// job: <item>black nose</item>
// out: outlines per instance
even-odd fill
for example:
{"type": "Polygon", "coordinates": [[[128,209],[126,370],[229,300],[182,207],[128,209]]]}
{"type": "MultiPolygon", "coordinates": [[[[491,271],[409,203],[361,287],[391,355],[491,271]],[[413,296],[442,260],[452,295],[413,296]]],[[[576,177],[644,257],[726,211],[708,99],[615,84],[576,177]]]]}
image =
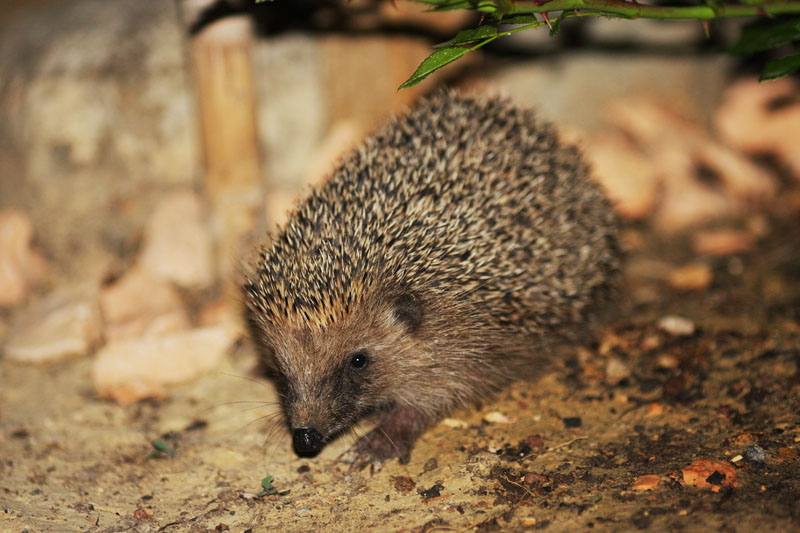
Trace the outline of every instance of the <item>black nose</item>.
{"type": "Polygon", "coordinates": [[[323,437],[315,428],[298,428],[293,430],[293,446],[296,453],[302,456],[312,456],[317,454],[323,448],[323,437]]]}

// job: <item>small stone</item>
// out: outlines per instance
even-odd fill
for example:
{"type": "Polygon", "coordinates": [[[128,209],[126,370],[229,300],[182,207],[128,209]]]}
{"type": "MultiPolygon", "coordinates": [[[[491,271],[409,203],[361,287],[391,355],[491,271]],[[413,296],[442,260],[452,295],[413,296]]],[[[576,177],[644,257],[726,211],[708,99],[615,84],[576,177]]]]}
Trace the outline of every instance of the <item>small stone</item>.
{"type": "Polygon", "coordinates": [[[562,419],[562,420],[566,428],[578,428],[582,426],[582,419],[579,417],[566,417],[562,419]]]}
{"type": "Polygon", "coordinates": [[[411,492],[415,488],[415,483],[411,477],[405,476],[391,476],[390,479],[392,484],[397,491],[403,493],[411,492]]]}
{"type": "Polygon", "coordinates": [[[661,476],[657,474],[651,474],[638,477],[634,482],[630,490],[637,491],[650,491],[655,489],[660,484],[661,476]]]}
{"type": "Polygon", "coordinates": [[[704,459],[698,459],[688,466],[682,469],[684,483],[688,486],[693,486],[699,488],[708,488],[714,485],[719,486],[736,486],[736,470],[729,462],[704,459]]]}
{"type": "Polygon", "coordinates": [[[507,424],[512,423],[516,420],[505,415],[497,411],[492,412],[488,413],[482,418],[487,422],[492,423],[507,424]]]}
{"type": "Polygon", "coordinates": [[[657,359],[657,364],[660,368],[669,369],[673,369],[678,368],[680,363],[677,357],[671,354],[660,354],[657,359]]]}
{"type": "Polygon", "coordinates": [[[153,510],[149,508],[139,508],[134,511],[133,518],[138,521],[146,520],[153,516],[153,510]]]}
{"type": "Polygon", "coordinates": [[[758,441],[757,437],[753,433],[749,432],[743,432],[734,439],[733,443],[738,446],[750,446],[757,443],[758,441]]]}
{"type": "Polygon", "coordinates": [[[458,419],[447,417],[442,420],[442,424],[448,427],[452,428],[465,429],[469,427],[469,424],[465,421],[458,419]]]}
{"type": "Polygon", "coordinates": [[[533,449],[538,449],[544,448],[545,442],[540,435],[536,434],[537,435],[529,435],[526,439],[527,444],[533,449]]]}
{"type": "Polygon", "coordinates": [[[438,467],[438,462],[436,458],[435,457],[430,459],[424,464],[423,468],[423,472],[429,472],[437,469],[438,467]]]}
{"type": "Polygon", "coordinates": [[[445,487],[439,482],[438,482],[428,489],[421,489],[418,491],[423,500],[430,500],[441,496],[441,491],[445,487]]]}
{"type": "Polygon", "coordinates": [[[703,255],[714,255],[719,256],[730,255],[750,251],[754,245],[754,239],[752,235],[745,232],[729,230],[706,230],[695,233],[693,240],[693,247],[696,253],[703,255]]]}
{"type": "Polygon", "coordinates": [[[11,333],[4,349],[6,357],[18,361],[38,363],[50,362],[76,356],[83,356],[92,351],[101,340],[101,321],[96,290],[92,285],[88,284],[73,288],[62,288],[36,302],[20,313],[12,327],[11,333]]]}
{"type": "Polygon", "coordinates": [[[652,402],[648,407],[647,412],[645,416],[650,417],[658,416],[662,415],[664,410],[663,405],[657,402],[652,402]]]}
{"type": "Polygon", "coordinates": [[[93,370],[94,385],[100,396],[112,398],[121,403],[131,403],[147,397],[165,396],[167,385],[189,380],[215,367],[231,345],[234,339],[224,327],[216,326],[163,335],[120,340],[107,344],[97,355],[93,370]]]}
{"type": "Polygon", "coordinates": [[[540,474],[529,472],[524,475],[523,481],[525,485],[530,487],[535,486],[540,486],[546,484],[551,480],[547,476],[540,474]]]}
{"type": "Polygon", "coordinates": [[[641,345],[641,349],[646,351],[653,350],[661,346],[662,342],[661,336],[657,334],[653,334],[645,337],[642,341],[641,345]]]}
{"type": "Polygon", "coordinates": [[[605,356],[611,354],[615,348],[624,347],[625,343],[624,339],[611,330],[607,330],[604,334],[597,351],[599,355],[605,356]]]}
{"type": "Polygon", "coordinates": [[[732,458],[731,461],[733,463],[738,465],[738,463],[742,461],[745,458],[740,454],[738,454],[732,458]]]}
{"type": "Polygon", "coordinates": [[[172,282],[182,287],[191,288],[201,288],[209,286],[214,280],[213,245],[210,233],[205,226],[200,202],[196,195],[190,192],[178,192],[162,200],[149,220],[145,231],[144,248],[139,260],[139,265],[159,279],[172,282]]]}
{"type": "Polygon", "coordinates": [[[675,336],[685,336],[692,335],[695,331],[695,326],[692,321],[683,317],[673,315],[669,315],[662,318],[658,323],[659,329],[675,336]]]}
{"type": "Polygon", "coordinates": [[[765,450],[761,447],[757,445],[752,445],[747,448],[745,453],[745,457],[748,461],[756,463],[762,463],[766,460],[766,455],[765,450]]]}
{"type": "Polygon", "coordinates": [[[795,459],[797,456],[797,450],[792,447],[780,447],[777,451],[777,457],[776,457],[778,461],[789,461],[795,459]]]}
{"type": "Polygon", "coordinates": [[[9,307],[19,305],[27,299],[31,287],[41,280],[45,275],[47,268],[44,258],[32,246],[32,241],[34,229],[29,217],[21,211],[14,209],[0,210],[0,307],[9,307]]]}
{"type": "Polygon", "coordinates": [[[613,357],[608,360],[605,373],[607,382],[612,385],[616,385],[631,375],[631,371],[627,364],[622,359],[615,357],[613,357]]]}
{"type": "Polygon", "coordinates": [[[671,287],[683,291],[701,290],[705,289],[709,286],[713,276],[710,266],[704,263],[691,263],[672,270],[669,274],[668,281],[671,287]]]}

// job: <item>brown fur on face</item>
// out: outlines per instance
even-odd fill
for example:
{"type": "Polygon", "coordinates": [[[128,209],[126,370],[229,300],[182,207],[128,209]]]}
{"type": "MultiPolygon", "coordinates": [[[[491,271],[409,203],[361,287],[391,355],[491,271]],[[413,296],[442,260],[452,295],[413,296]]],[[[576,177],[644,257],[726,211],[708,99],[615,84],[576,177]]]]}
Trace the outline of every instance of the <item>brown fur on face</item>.
{"type": "Polygon", "coordinates": [[[374,297],[372,306],[357,308],[332,324],[312,326],[297,322],[273,323],[266,327],[264,342],[269,345],[273,367],[277,371],[287,417],[291,428],[314,427],[327,439],[348,429],[366,414],[395,406],[411,407],[426,418],[433,419],[439,413],[459,404],[473,399],[474,393],[488,394],[495,389],[494,383],[509,381],[519,369],[500,360],[521,348],[508,345],[505,335],[493,334],[485,316],[470,316],[455,302],[444,305],[441,298],[425,302],[421,296],[407,292],[388,292],[374,297]],[[351,358],[359,352],[370,359],[365,369],[353,370],[350,366],[351,358]],[[484,336],[477,338],[468,332],[483,330],[484,336]],[[440,334],[445,329],[451,330],[451,335],[440,334]]]}
{"type": "Polygon", "coordinates": [[[267,338],[273,352],[274,364],[280,375],[286,415],[292,428],[316,428],[326,439],[345,430],[370,411],[388,405],[394,400],[391,392],[394,385],[393,358],[404,355],[396,347],[415,345],[406,325],[396,319],[391,305],[381,298],[373,307],[356,309],[333,323],[323,325],[295,323],[271,324],[267,329],[267,338]],[[356,353],[367,357],[368,364],[363,369],[352,369],[351,360],[356,353]]]}

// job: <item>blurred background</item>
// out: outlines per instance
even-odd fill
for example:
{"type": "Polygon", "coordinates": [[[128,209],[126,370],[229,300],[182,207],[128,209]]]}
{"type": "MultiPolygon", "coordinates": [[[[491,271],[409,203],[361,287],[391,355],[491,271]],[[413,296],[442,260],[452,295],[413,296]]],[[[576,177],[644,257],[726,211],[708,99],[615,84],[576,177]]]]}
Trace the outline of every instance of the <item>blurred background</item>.
{"type": "MultiPolygon", "coordinates": [[[[203,200],[216,248],[215,279],[229,276],[242,234],[275,226],[301,188],[324,177],[336,160],[380,122],[440,84],[502,94],[555,122],[569,140],[583,145],[624,214],[634,219],[653,219],[663,228],[675,229],[729,214],[743,202],[775,195],[781,176],[766,176],[748,163],[744,177],[730,176],[712,150],[751,149],[761,135],[753,127],[771,127],[763,123],[726,126],[724,111],[749,121],[761,105],[795,93],[791,82],[748,87],[736,83],[754,73],[746,62],[724,55],[738,21],[715,22],[708,38],[699,22],[568,20],[555,38],[536,30],[519,33],[460,60],[413,89],[396,90],[429,52],[429,47],[478,22],[467,12],[424,13],[422,4],[368,0],[334,1],[213,2],[206,0],[168,2],[48,0],[0,2],[0,144],[0,207],[19,207],[31,218],[40,244],[61,272],[74,272],[94,252],[124,257],[139,246],[143,224],[165,193],[191,189],[203,200]],[[678,180],[647,152],[668,141],[662,129],[685,141],[684,127],[700,136],[683,151],[678,180]],[[719,109],[725,102],[743,109],[719,109]]],[[[761,155],[791,152],[794,147],[755,147],[761,155]]],[[[783,101],[787,113],[796,117],[796,108],[783,101]]]]}

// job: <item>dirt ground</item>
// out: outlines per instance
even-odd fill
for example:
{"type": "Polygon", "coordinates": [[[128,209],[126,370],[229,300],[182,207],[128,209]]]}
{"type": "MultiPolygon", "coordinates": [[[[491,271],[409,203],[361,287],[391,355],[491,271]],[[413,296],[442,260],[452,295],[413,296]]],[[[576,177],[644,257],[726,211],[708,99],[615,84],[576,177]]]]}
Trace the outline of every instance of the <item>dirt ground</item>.
{"type": "Polygon", "coordinates": [[[618,319],[601,331],[595,344],[564,347],[536,382],[520,383],[477,409],[457,412],[425,433],[405,466],[394,460],[379,471],[352,472],[336,458],[352,441],[344,438],[313,459],[295,457],[286,432],[274,419],[276,395],[271,385],[257,376],[254,351],[242,341],[218,371],[173,390],[169,400],[143,402],[125,407],[97,399],[91,387],[89,358],[43,368],[0,361],[0,531],[314,531],[318,530],[465,531],[635,531],[787,531],[800,529],[800,383],[800,240],[796,220],[764,219],[768,232],[752,252],[711,260],[715,281],[705,290],[678,293],[652,273],[686,260],[689,246],[678,238],[667,239],[630,227],[626,233],[630,251],[618,319]],[[691,487],[682,470],[698,459],[721,461],[730,468],[703,473],[706,488],[691,487]],[[682,336],[659,329],[659,321],[670,314],[685,317],[695,325],[695,333],[682,336]],[[635,480],[645,475],[660,475],[653,491],[633,490],[635,480]],[[279,493],[259,497],[262,479],[269,475],[279,493]],[[154,451],[153,439],[161,439],[175,455],[154,451]]]}

